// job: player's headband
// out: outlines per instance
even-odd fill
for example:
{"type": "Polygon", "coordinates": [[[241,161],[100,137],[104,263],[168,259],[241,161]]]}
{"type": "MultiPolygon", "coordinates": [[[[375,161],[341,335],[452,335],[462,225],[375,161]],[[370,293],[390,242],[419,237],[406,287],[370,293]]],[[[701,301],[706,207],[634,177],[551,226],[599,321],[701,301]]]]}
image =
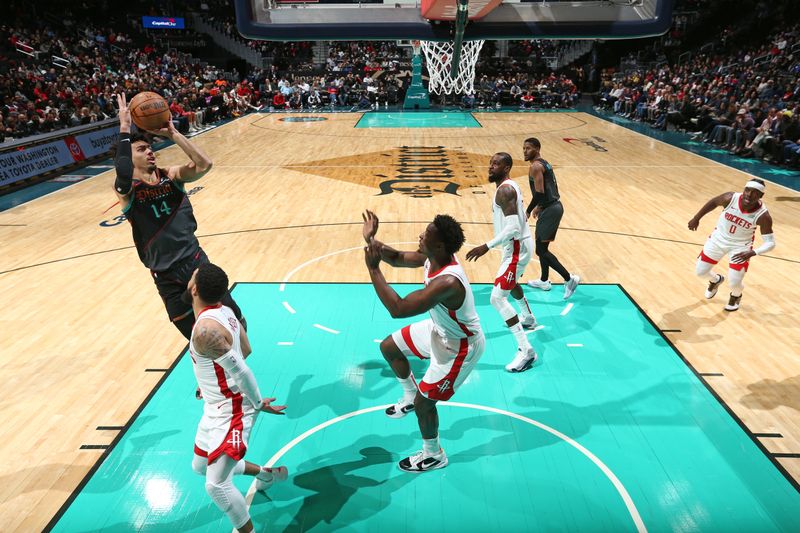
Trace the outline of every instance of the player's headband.
{"type": "Polygon", "coordinates": [[[750,188],[755,189],[763,193],[765,192],[765,186],[762,184],[758,182],[754,181],[748,181],[746,184],[746,188],[750,188]]]}

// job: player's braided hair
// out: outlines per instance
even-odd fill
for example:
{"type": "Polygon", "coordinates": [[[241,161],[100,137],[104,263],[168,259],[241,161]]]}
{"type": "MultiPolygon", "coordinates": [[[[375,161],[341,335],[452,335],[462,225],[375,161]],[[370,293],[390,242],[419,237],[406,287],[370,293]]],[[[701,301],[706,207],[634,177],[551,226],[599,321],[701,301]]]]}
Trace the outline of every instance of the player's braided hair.
{"type": "Polygon", "coordinates": [[[433,224],[437,229],[439,236],[445,247],[445,251],[451,255],[456,253],[461,248],[465,241],[465,237],[461,225],[452,216],[441,214],[435,217],[433,224]]]}

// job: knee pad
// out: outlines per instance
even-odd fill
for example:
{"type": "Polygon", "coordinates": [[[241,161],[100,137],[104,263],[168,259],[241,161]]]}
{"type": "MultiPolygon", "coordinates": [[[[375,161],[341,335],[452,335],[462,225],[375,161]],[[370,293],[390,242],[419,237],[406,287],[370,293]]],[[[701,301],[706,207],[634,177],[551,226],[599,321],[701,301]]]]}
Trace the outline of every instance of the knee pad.
{"type": "Polygon", "coordinates": [[[499,313],[505,322],[517,315],[517,311],[509,304],[508,299],[509,291],[502,290],[496,284],[492,290],[490,298],[490,303],[499,313]]]}
{"type": "Polygon", "coordinates": [[[220,510],[227,515],[234,527],[238,529],[242,526],[250,519],[244,498],[238,491],[231,481],[229,480],[218,484],[210,481],[205,482],[206,491],[220,510]]]}
{"type": "Polygon", "coordinates": [[[195,454],[192,461],[192,470],[197,474],[205,476],[207,469],[207,458],[201,457],[195,454]]]}
{"type": "Polygon", "coordinates": [[[696,265],[696,275],[699,277],[706,277],[714,266],[713,264],[706,262],[699,258],[698,257],[696,265]]]}

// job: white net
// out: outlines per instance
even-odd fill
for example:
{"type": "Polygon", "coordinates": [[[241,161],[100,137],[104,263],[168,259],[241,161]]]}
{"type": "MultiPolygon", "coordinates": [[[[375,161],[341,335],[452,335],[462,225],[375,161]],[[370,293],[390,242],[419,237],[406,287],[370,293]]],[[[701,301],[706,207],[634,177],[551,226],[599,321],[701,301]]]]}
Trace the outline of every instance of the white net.
{"type": "Polygon", "coordinates": [[[455,77],[451,76],[453,62],[454,42],[444,42],[422,41],[421,47],[425,57],[425,61],[429,75],[429,91],[436,94],[465,94],[472,93],[475,76],[475,69],[479,54],[484,43],[483,39],[475,41],[463,41],[455,77]]]}

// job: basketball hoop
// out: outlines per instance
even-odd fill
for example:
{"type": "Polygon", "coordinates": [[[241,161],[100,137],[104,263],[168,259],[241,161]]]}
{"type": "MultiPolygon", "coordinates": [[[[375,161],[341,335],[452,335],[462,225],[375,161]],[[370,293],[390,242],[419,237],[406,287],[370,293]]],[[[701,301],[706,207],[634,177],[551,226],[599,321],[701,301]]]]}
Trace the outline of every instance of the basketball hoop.
{"type": "Polygon", "coordinates": [[[421,45],[429,75],[429,91],[436,94],[470,94],[474,89],[475,70],[480,51],[484,43],[483,39],[475,41],[463,41],[457,59],[453,57],[456,50],[455,43],[451,41],[445,42],[421,41],[421,45]]]}

